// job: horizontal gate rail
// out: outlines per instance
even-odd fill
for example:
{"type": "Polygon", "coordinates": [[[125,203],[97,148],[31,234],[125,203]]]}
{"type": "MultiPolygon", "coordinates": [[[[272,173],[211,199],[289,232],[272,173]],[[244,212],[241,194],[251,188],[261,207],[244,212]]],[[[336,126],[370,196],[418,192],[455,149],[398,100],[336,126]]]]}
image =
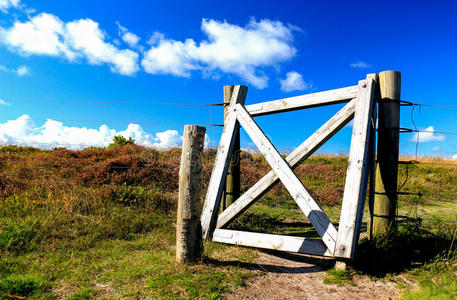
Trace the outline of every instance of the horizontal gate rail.
{"type": "Polygon", "coordinates": [[[338,89],[321,92],[293,97],[265,102],[255,104],[247,105],[246,108],[249,114],[253,117],[304,109],[311,108],[330,105],[349,102],[351,100],[357,97],[358,89],[358,85],[338,89]]]}
{"type": "Polygon", "coordinates": [[[328,249],[321,239],[316,239],[281,235],[249,232],[221,229],[215,229],[213,236],[213,241],[230,244],[251,247],[284,251],[315,255],[324,256],[332,256],[332,253],[328,249]]]}

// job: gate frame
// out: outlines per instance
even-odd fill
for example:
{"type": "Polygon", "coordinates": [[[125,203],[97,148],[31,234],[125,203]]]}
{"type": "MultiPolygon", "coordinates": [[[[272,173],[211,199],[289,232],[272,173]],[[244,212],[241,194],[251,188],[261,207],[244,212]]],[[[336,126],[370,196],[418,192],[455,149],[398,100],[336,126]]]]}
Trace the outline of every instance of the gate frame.
{"type": "Polygon", "coordinates": [[[374,126],[376,122],[374,96],[375,82],[372,74],[355,86],[244,106],[248,87],[238,85],[234,87],[228,111],[206,197],[201,219],[203,237],[219,242],[261,248],[353,259],[359,236],[367,188],[368,174],[374,158],[374,148],[370,138],[374,133],[374,126]],[[348,123],[354,119],[346,179],[338,232],[292,170],[310,156],[348,123]],[[260,198],[280,180],[310,221],[322,239],[314,239],[298,237],[239,231],[222,229],[260,198]],[[284,159],[254,120],[253,117],[342,103],[349,102],[336,114],[284,159]],[[218,216],[219,208],[224,188],[228,168],[235,140],[235,132],[238,122],[242,126],[273,169],[218,216]]]}

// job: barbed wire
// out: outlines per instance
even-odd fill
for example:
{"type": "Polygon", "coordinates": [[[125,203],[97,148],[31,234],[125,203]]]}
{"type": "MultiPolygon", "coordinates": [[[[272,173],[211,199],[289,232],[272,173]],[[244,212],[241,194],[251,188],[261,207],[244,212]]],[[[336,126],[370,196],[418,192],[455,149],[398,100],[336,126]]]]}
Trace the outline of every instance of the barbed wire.
{"type": "MultiPolygon", "coordinates": [[[[9,146],[17,146],[19,145],[23,147],[34,147],[30,145],[57,146],[54,148],[58,148],[61,146],[66,147],[64,146],[75,147],[98,148],[106,148],[110,145],[105,145],[74,143],[76,144],[70,143],[66,143],[38,142],[0,142],[0,147],[9,146]]],[[[147,145],[135,144],[136,146],[147,147],[145,148],[152,147],[152,146],[147,145]]]]}
{"type": "MultiPolygon", "coordinates": [[[[413,195],[423,197],[442,197],[457,198],[457,194],[450,194],[434,193],[410,192],[398,192],[395,194],[400,195],[413,195]]],[[[381,193],[377,193],[375,194],[379,194],[381,193]]],[[[383,194],[382,192],[381,194],[383,194]]]]}
{"type": "MultiPolygon", "coordinates": [[[[411,101],[403,100],[397,100],[400,104],[400,106],[416,106],[420,108],[421,107],[427,107],[444,108],[448,108],[457,109],[457,106],[455,105],[439,104],[421,103],[416,103],[411,101]]],[[[391,100],[394,101],[396,100],[391,100]]]]}
{"type": "Polygon", "coordinates": [[[440,131],[422,130],[406,128],[404,127],[400,127],[399,129],[400,133],[412,133],[410,132],[417,133],[427,133],[444,134],[453,135],[457,135],[457,132],[441,131],[440,131]]]}
{"type": "MultiPolygon", "coordinates": [[[[58,148],[61,146],[79,147],[96,148],[105,148],[109,146],[107,145],[87,144],[78,143],[72,144],[74,143],[61,143],[41,142],[0,142],[0,147],[9,146],[11,146],[34,147],[30,145],[38,145],[57,146],[54,148],[58,148]]],[[[140,146],[144,146],[142,145],[137,145],[140,146]]]]}
{"type": "Polygon", "coordinates": [[[14,100],[9,99],[4,101],[9,102],[13,102],[36,103],[62,103],[85,104],[112,104],[135,105],[147,105],[170,106],[207,106],[205,107],[212,106],[222,106],[222,107],[226,104],[222,102],[218,103],[188,103],[166,102],[149,102],[127,101],[108,101],[100,100],[102,101],[96,100],[30,100],[12,99],[14,100]]]}
{"type": "Polygon", "coordinates": [[[410,160],[408,161],[398,161],[399,164],[412,165],[435,165],[452,166],[456,166],[457,168],[457,163],[450,163],[432,162],[422,162],[415,160],[410,160]]]}
{"type": "Polygon", "coordinates": [[[427,104],[417,103],[413,103],[414,106],[430,107],[443,108],[448,108],[457,109],[457,106],[453,105],[445,105],[437,104],[439,105],[435,104],[427,104]]]}
{"type": "MultiPolygon", "coordinates": [[[[74,182],[62,180],[56,180],[56,183],[64,185],[74,185],[88,187],[94,187],[101,188],[105,187],[120,188],[141,188],[146,190],[159,191],[178,192],[178,189],[170,189],[158,187],[148,187],[136,185],[110,184],[96,184],[84,183],[74,182]]],[[[20,179],[4,176],[0,176],[0,181],[3,180],[9,180],[18,183],[29,182],[42,183],[43,181],[44,180],[34,179],[26,179],[24,178],[20,179]]]]}
{"type": "Polygon", "coordinates": [[[174,168],[167,168],[161,167],[163,168],[155,167],[123,166],[102,165],[96,164],[67,164],[44,162],[29,161],[11,160],[0,160],[0,163],[6,163],[25,164],[29,164],[46,166],[67,167],[98,167],[110,169],[131,169],[154,170],[163,170],[174,171],[179,169],[179,166],[174,168]]]}
{"type": "MultiPolygon", "coordinates": [[[[155,125],[187,125],[192,122],[185,123],[177,122],[167,122],[133,121],[128,121],[106,120],[95,120],[73,119],[62,119],[38,118],[29,118],[13,119],[4,117],[0,117],[0,120],[13,121],[23,120],[30,121],[46,121],[50,120],[58,122],[73,122],[96,123],[107,123],[128,124],[132,123],[136,124],[155,125]]],[[[198,124],[193,125],[206,126],[223,127],[223,124],[202,123],[198,124]]]]}

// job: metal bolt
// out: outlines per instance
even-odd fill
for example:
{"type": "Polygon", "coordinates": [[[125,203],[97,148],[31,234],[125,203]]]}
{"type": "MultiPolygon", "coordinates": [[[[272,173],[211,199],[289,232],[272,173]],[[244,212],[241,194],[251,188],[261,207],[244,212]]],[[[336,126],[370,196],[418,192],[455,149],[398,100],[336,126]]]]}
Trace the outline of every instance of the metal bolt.
{"type": "Polygon", "coordinates": [[[340,251],[345,251],[345,246],[343,245],[340,246],[340,251]]]}

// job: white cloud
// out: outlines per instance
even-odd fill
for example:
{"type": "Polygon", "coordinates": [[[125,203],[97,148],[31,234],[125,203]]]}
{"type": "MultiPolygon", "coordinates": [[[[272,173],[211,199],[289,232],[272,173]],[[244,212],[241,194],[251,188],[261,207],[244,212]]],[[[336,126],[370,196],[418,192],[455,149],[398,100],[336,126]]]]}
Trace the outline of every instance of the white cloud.
{"type": "Polygon", "coordinates": [[[161,33],[155,33],[149,41],[151,48],[146,52],[142,65],[145,71],[152,74],[169,74],[184,77],[190,77],[192,71],[200,70],[206,73],[214,73],[219,71],[237,75],[258,88],[265,88],[268,84],[268,76],[264,74],[264,68],[275,66],[290,59],[296,54],[296,50],[292,44],[293,40],[293,31],[300,30],[295,26],[285,25],[281,22],[265,19],[258,22],[253,18],[245,27],[203,18],[201,28],[209,39],[201,41],[198,45],[193,39],[187,39],[183,41],[168,39],[161,33]]]}
{"type": "Polygon", "coordinates": [[[18,67],[15,71],[18,76],[23,76],[30,75],[31,73],[31,71],[29,67],[25,65],[21,65],[23,66],[18,67]]]}
{"type": "Polygon", "coordinates": [[[10,144],[29,145],[44,148],[54,148],[59,144],[67,148],[78,149],[86,147],[90,145],[104,147],[108,146],[112,141],[114,136],[121,135],[127,138],[132,137],[136,144],[151,147],[162,149],[173,147],[179,147],[182,143],[182,136],[175,130],[170,130],[156,133],[155,135],[145,132],[143,128],[137,124],[129,124],[127,128],[122,131],[118,131],[111,129],[106,125],[102,125],[98,129],[94,129],[83,127],[72,127],[66,126],[61,122],[49,119],[41,126],[37,126],[26,114],[14,120],[8,121],[4,124],[0,124],[0,143],[10,144]]]}
{"type": "Polygon", "coordinates": [[[30,67],[29,67],[25,65],[20,66],[14,69],[10,69],[5,66],[1,65],[0,66],[0,71],[14,73],[19,76],[23,76],[30,75],[31,73],[30,67]]]}
{"type": "Polygon", "coordinates": [[[351,67],[354,68],[370,68],[373,66],[363,61],[360,61],[360,60],[350,64],[351,67]]]}
{"type": "Polygon", "coordinates": [[[8,9],[12,7],[17,8],[19,6],[20,2],[20,0],[0,0],[0,11],[6,12],[8,9]]]}
{"type": "Polygon", "coordinates": [[[0,105],[7,106],[11,106],[12,104],[1,99],[0,100],[0,105]]]}
{"type": "Polygon", "coordinates": [[[309,89],[313,86],[311,84],[304,81],[302,75],[297,72],[293,71],[286,73],[286,78],[284,79],[280,79],[281,90],[285,92],[289,92],[298,90],[300,91],[304,90],[309,89]]]}
{"type": "Polygon", "coordinates": [[[71,61],[78,57],[78,53],[73,51],[65,40],[65,24],[57,17],[51,14],[42,13],[32,18],[27,22],[21,23],[23,22],[16,21],[12,27],[8,29],[2,28],[0,34],[3,43],[17,50],[24,55],[29,55],[34,54],[38,55],[59,56],[65,57],[71,61]]]}
{"type": "Polygon", "coordinates": [[[83,54],[88,60],[90,64],[98,65],[104,63],[106,63],[110,65],[113,72],[119,73],[125,75],[131,75],[135,73],[139,70],[137,62],[138,60],[138,54],[130,50],[120,50],[112,44],[105,42],[105,33],[99,28],[99,24],[89,19],[83,19],[71,22],[66,24],[67,33],[66,37],[72,48],[83,54]]]}
{"type": "Polygon", "coordinates": [[[92,65],[100,65],[104,63],[110,66],[112,72],[127,75],[132,75],[139,71],[138,61],[139,56],[136,52],[126,49],[122,50],[110,43],[106,41],[106,34],[99,27],[98,23],[90,19],[81,19],[66,23],[60,20],[58,17],[51,14],[42,13],[25,22],[16,21],[10,29],[0,28],[0,37],[3,43],[16,50],[23,55],[44,55],[64,58],[71,62],[84,58],[92,65]]]}
{"type": "Polygon", "coordinates": [[[136,48],[138,45],[139,40],[140,42],[140,37],[133,33],[129,32],[127,28],[123,26],[118,22],[116,22],[117,25],[119,29],[119,35],[124,42],[128,44],[131,48],[136,48]]]}
{"type": "Polygon", "coordinates": [[[434,152],[440,151],[442,149],[439,147],[433,147],[432,150],[434,152]]]}
{"type": "Polygon", "coordinates": [[[457,154],[455,154],[452,156],[452,160],[453,159],[457,160],[457,154]]]}
{"type": "Polygon", "coordinates": [[[417,142],[421,143],[437,141],[443,141],[445,140],[445,136],[437,134],[434,133],[434,128],[433,126],[429,126],[424,130],[422,130],[426,132],[416,132],[410,140],[410,142],[417,142]]]}

